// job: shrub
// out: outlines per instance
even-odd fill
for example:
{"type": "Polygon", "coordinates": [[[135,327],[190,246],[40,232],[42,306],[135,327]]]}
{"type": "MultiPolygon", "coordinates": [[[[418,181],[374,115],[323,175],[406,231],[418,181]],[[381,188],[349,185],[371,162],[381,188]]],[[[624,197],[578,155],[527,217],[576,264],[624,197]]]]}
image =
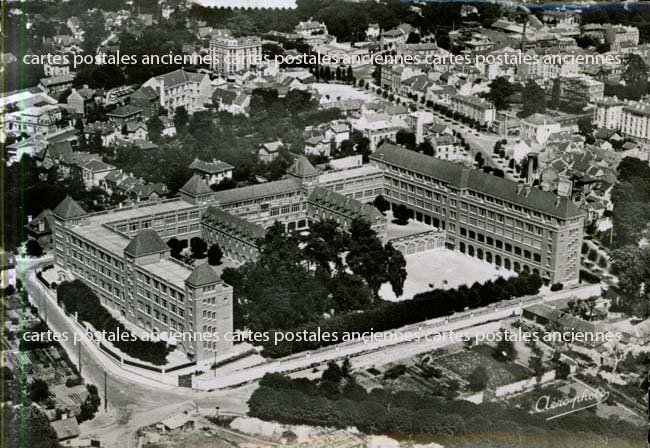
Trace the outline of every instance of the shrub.
{"type": "Polygon", "coordinates": [[[555,283],[551,285],[550,290],[553,291],[558,291],[563,289],[563,284],[561,283],[555,283]]]}
{"type": "Polygon", "coordinates": [[[384,374],[384,378],[389,379],[395,379],[401,376],[406,373],[406,367],[402,364],[398,364],[394,366],[393,366],[387,370],[384,374]]]}
{"type": "Polygon", "coordinates": [[[484,366],[480,365],[474,369],[468,377],[469,387],[472,391],[478,392],[482,390],[486,387],[489,380],[489,375],[487,370],[484,366]]]}

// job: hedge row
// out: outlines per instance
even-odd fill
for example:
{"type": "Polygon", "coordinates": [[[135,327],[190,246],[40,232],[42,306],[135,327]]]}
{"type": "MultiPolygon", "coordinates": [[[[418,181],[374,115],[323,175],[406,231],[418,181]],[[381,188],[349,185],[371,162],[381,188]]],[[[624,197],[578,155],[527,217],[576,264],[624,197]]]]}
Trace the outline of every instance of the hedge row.
{"type": "Polygon", "coordinates": [[[168,354],[172,348],[163,341],[158,342],[141,340],[127,330],[102,306],[98,297],[86,284],[79,280],[62,282],[57,290],[57,300],[59,304],[63,304],[67,312],[72,314],[77,313],[78,320],[89,323],[98,331],[105,331],[113,346],[129,356],[156,365],[164,365],[168,354]],[[129,340],[111,338],[111,334],[130,335],[129,340]]]}

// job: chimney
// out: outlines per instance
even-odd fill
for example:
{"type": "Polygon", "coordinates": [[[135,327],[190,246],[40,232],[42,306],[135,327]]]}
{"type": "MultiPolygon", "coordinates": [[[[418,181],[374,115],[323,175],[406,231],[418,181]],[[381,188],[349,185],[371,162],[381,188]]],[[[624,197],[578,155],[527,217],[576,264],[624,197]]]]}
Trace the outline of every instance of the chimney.
{"type": "Polygon", "coordinates": [[[516,194],[519,196],[521,193],[523,189],[523,184],[518,184],[517,187],[516,194]]]}

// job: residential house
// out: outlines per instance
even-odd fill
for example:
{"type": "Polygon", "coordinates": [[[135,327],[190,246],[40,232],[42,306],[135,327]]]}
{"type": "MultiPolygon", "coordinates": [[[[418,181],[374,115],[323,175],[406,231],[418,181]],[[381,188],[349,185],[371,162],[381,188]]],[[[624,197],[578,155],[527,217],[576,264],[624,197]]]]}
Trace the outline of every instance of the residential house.
{"type": "Polygon", "coordinates": [[[46,78],[42,78],[39,82],[38,87],[42,90],[49,95],[57,95],[72,87],[73,77],[69,74],[64,75],[46,78]]]}
{"type": "Polygon", "coordinates": [[[561,124],[556,121],[548,115],[536,113],[522,119],[521,118],[520,133],[520,137],[524,139],[528,139],[538,144],[542,145],[546,143],[550,135],[561,130],[561,124]]]}
{"type": "Polygon", "coordinates": [[[160,100],[158,92],[151,87],[143,86],[131,94],[129,98],[129,104],[142,110],[143,116],[145,120],[158,115],[160,108],[160,100]]]}
{"type": "Polygon", "coordinates": [[[76,113],[85,116],[87,109],[89,105],[94,105],[95,103],[94,99],[95,93],[94,89],[89,89],[86,84],[82,89],[73,89],[67,99],[67,103],[72,109],[76,113]]]}
{"type": "Polygon", "coordinates": [[[116,169],[115,167],[100,160],[93,159],[79,165],[79,169],[81,170],[83,181],[87,189],[91,189],[93,187],[99,187],[102,182],[103,178],[116,169]]]}
{"type": "Polygon", "coordinates": [[[197,158],[190,164],[190,168],[193,174],[197,174],[203,178],[210,186],[218,183],[226,179],[232,179],[232,174],[234,167],[227,163],[215,159],[211,162],[204,161],[197,158]]]}
{"type": "Polygon", "coordinates": [[[329,157],[331,152],[331,140],[324,135],[314,136],[306,139],[304,146],[304,153],[307,155],[321,155],[329,157]]]}
{"type": "Polygon", "coordinates": [[[34,218],[28,217],[28,222],[26,226],[28,237],[37,241],[44,250],[48,250],[52,244],[52,236],[53,222],[52,211],[49,209],[44,209],[34,218]]]}
{"type": "Polygon", "coordinates": [[[194,73],[180,69],[172,72],[157,76],[149,79],[143,86],[153,88],[159,95],[160,106],[164,107],[171,116],[178,107],[184,107],[190,115],[199,110],[203,110],[205,105],[210,103],[211,95],[210,79],[208,74],[202,73],[194,73]]]}
{"type": "Polygon", "coordinates": [[[125,124],[130,123],[134,123],[141,120],[143,115],[142,110],[138,107],[130,105],[126,105],[117,108],[111,112],[106,114],[110,121],[114,123],[121,129],[125,124]]]}
{"type": "Polygon", "coordinates": [[[278,141],[270,142],[262,144],[259,150],[258,154],[258,158],[262,161],[268,163],[272,162],[279,154],[280,149],[283,147],[283,142],[279,140],[278,141]]]}

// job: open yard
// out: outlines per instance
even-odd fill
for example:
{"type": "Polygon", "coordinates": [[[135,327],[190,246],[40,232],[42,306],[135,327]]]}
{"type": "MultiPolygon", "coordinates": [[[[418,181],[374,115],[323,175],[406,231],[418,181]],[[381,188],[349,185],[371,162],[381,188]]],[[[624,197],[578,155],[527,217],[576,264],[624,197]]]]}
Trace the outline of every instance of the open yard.
{"type": "Polygon", "coordinates": [[[341,100],[359,99],[366,101],[372,100],[374,97],[366,91],[344,84],[333,84],[313,83],[309,86],[313,88],[321,95],[322,95],[321,102],[323,104],[341,100]]]}
{"type": "Polygon", "coordinates": [[[506,279],[515,273],[504,269],[498,269],[493,265],[461,253],[443,248],[405,256],[406,262],[407,278],[404,285],[404,294],[397,298],[388,284],[383,285],[379,293],[383,299],[393,301],[410,299],[417,294],[435,288],[448,289],[455,288],[463,284],[470,286],[475,282],[482,283],[490,279],[495,279],[502,275],[506,279]]]}

